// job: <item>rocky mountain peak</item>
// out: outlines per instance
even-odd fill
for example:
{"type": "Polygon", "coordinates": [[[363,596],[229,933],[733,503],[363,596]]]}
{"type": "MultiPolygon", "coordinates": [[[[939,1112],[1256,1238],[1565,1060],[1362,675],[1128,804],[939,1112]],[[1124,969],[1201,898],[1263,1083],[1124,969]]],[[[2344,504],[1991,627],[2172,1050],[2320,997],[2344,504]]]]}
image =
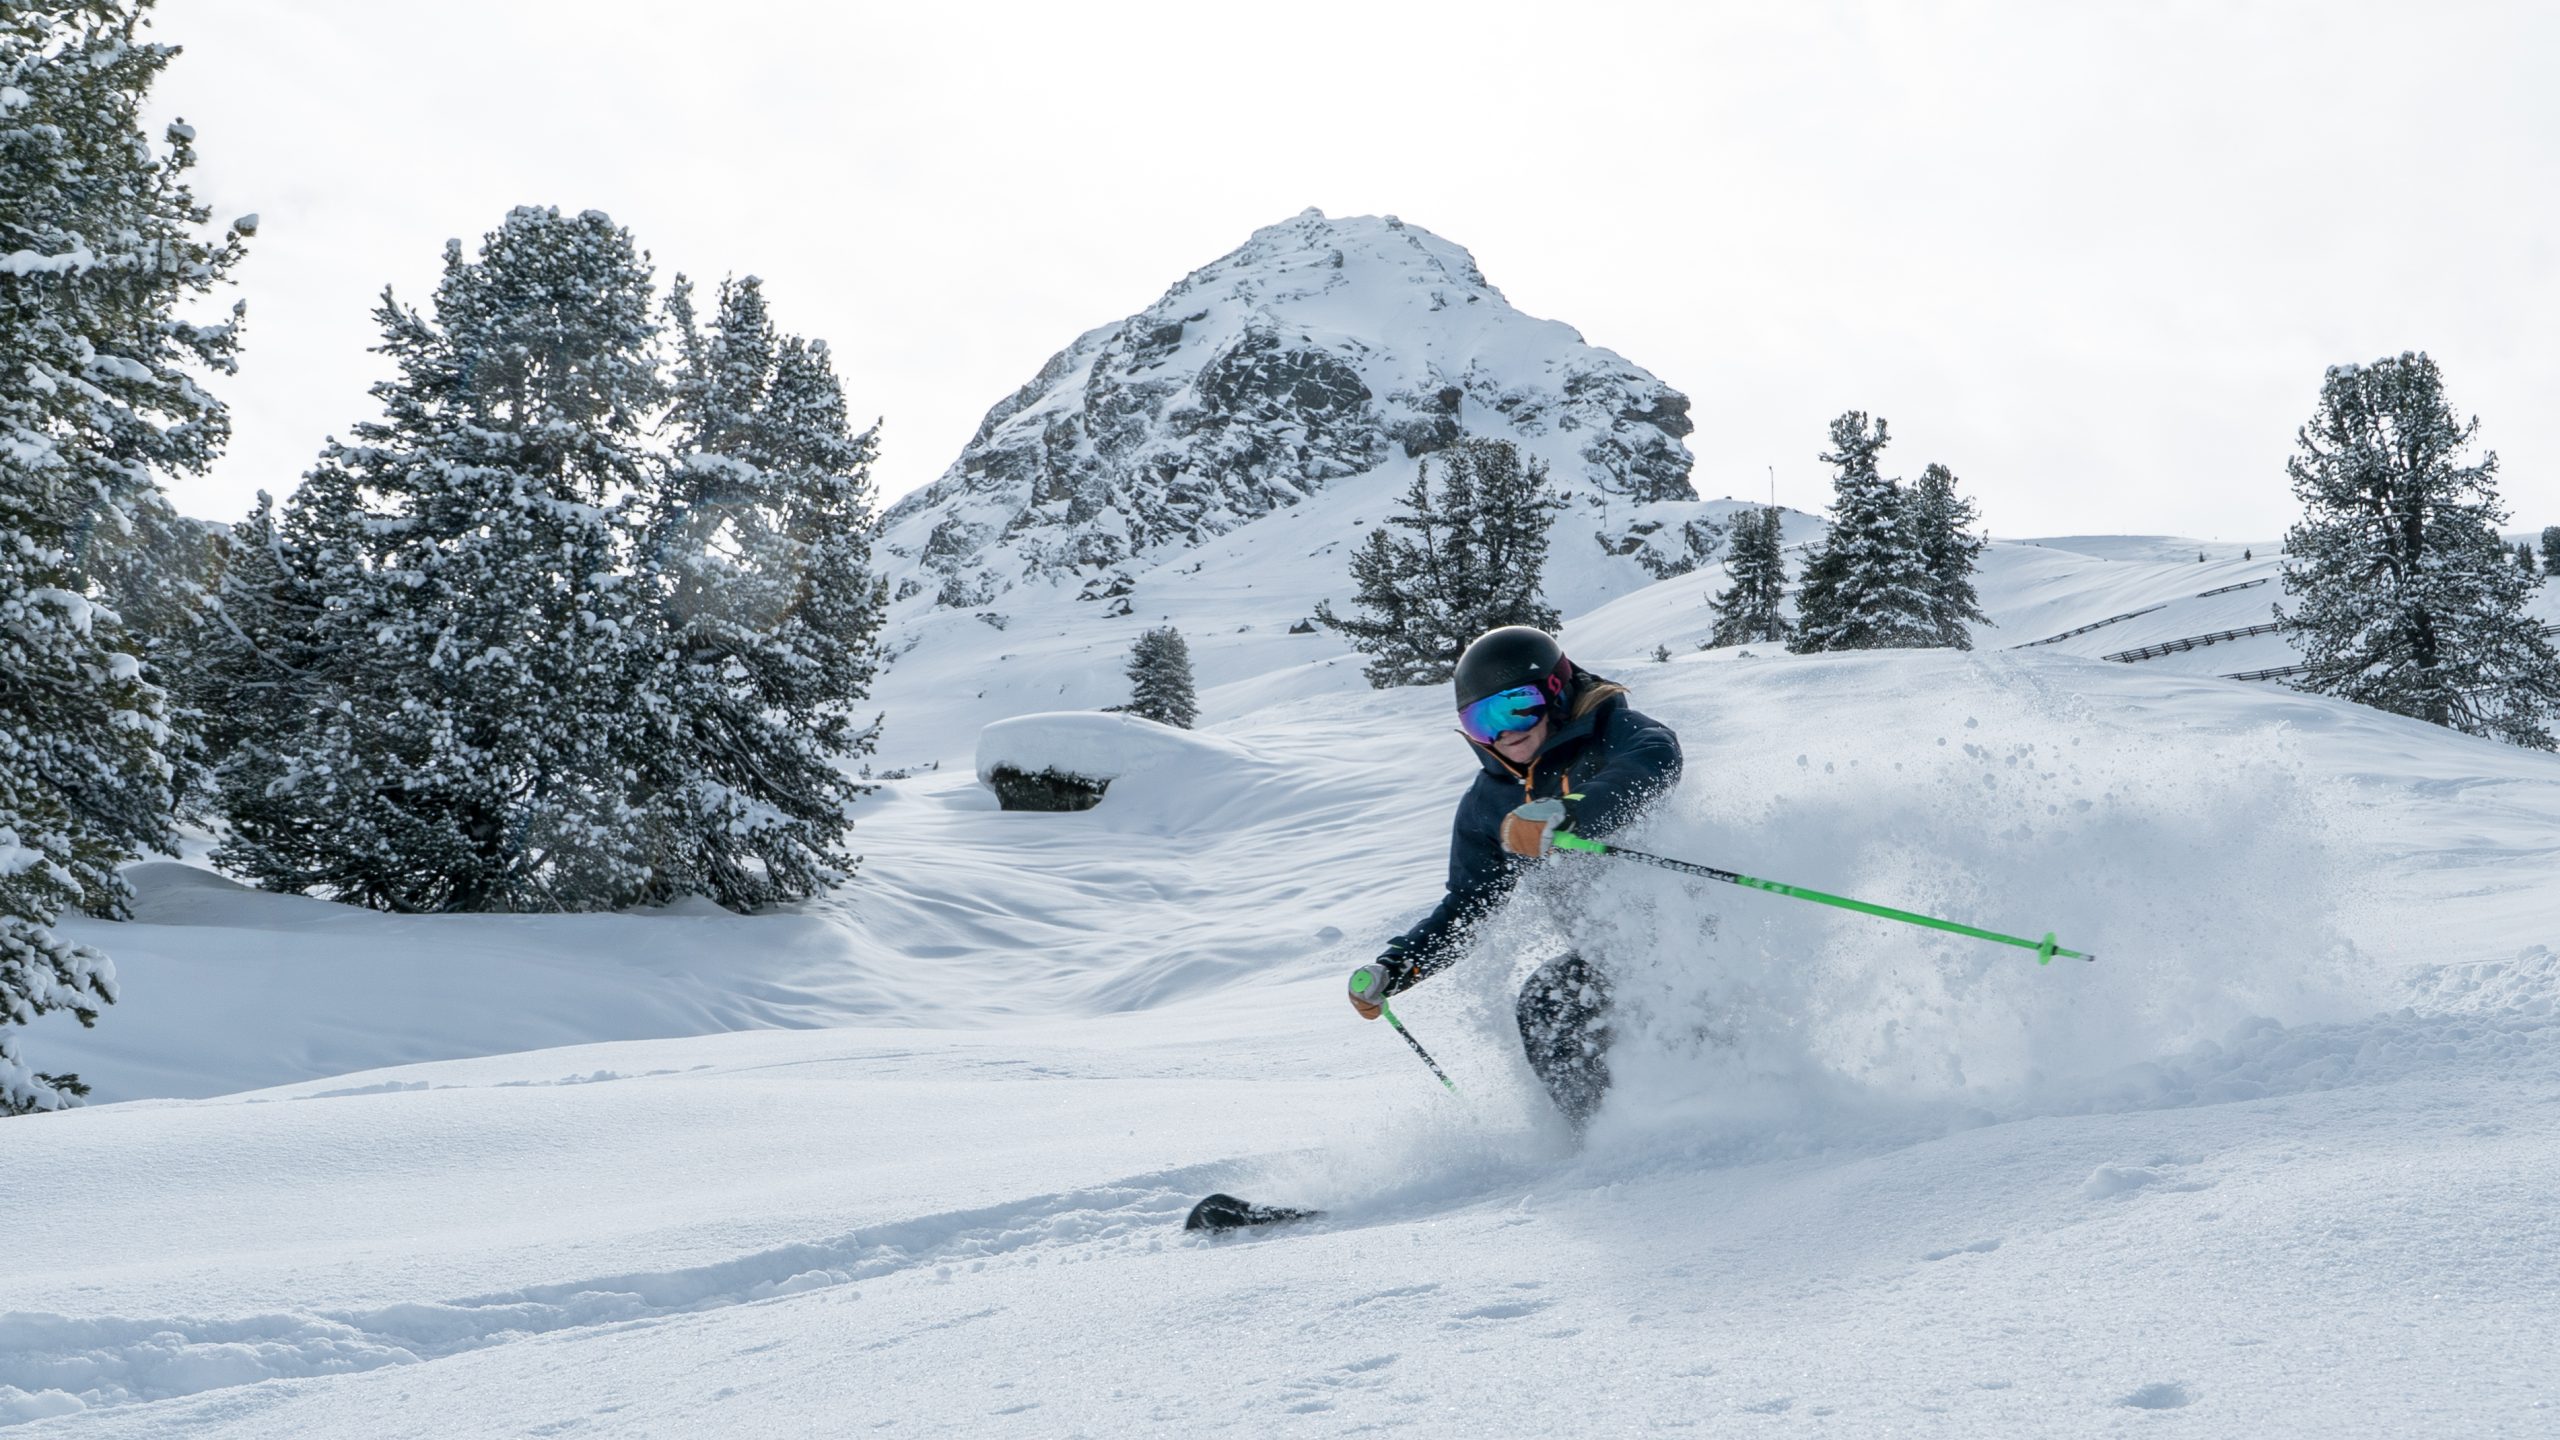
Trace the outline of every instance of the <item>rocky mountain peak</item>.
{"type": "Polygon", "coordinates": [[[1023,584],[1057,585],[1100,596],[1127,575],[1354,477],[1441,450],[1466,433],[1509,438],[1547,463],[1557,488],[1581,503],[1558,518],[1559,538],[1669,574],[1696,559],[1695,534],[1636,508],[1690,500],[1687,397],[1563,324],[1522,315],[1488,282],[1466,249],[1392,216],[1329,217],[1316,208],[1256,231],[1242,246],[1185,277],[1145,310],[1082,335],[991,411],[946,474],[888,512],[883,543],[904,606],[977,607],[1023,584]]]}

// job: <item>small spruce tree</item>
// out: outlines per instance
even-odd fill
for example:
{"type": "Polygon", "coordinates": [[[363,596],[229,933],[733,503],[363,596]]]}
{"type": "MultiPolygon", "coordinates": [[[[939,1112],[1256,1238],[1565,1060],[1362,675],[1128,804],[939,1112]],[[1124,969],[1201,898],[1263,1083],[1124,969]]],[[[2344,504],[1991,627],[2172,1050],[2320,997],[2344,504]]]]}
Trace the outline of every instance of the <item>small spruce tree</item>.
{"type": "Polygon", "coordinates": [[[1967,651],[1972,648],[1970,625],[1991,623],[1979,605],[1972,577],[1988,540],[1970,531],[1979,517],[1971,500],[1956,493],[1956,478],[1946,465],[1931,463],[1905,496],[1928,578],[1930,621],[1937,644],[1967,651]]]}
{"type": "Polygon", "coordinates": [[[53,928],[66,909],[121,918],[132,897],[117,868],[145,849],[171,846],[172,779],[189,743],[151,666],[149,607],[171,598],[150,562],[184,528],[161,495],[161,477],[202,473],[228,438],[225,408],[200,382],[235,370],[239,311],[200,324],[181,309],[211,294],[242,255],[250,217],[215,239],[185,179],[195,161],[193,129],[176,121],[156,145],[141,124],[147,91],[177,51],[141,38],[150,0],[0,4],[0,1115],[63,1108],[88,1092],[78,1076],[37,1070],[19,1051],[17,1030],[51,1011],[91,1024],[117,995],[113,964],[99,951],[67,942],[53,928]]]}
{"type": "Polygon", "coordinates": [[[1375,688],[1446,682],[1466,644],[1487,630],[1517,623],[1554,631],[1560,627],[1559,613],[1539,597],[1550,522],[1563,503],[1552,498],[1543,462],[1523,459],[1512,441],[1470,437],[1425,460],[1387,523],[1373,530],[1350,562],[1359,614],[1344,618],[1320,602],[1315,619],[1343,634],[1370,659],[1363,672],[1375,688]],[[1436,460],[1441,482],[1436,494],[1429,481],[1436,460]]]}
{"type": "Polygon", "coordinates": [[[2518,568],[2527,577],[2538,582],[2540,575],[2540,569],[2537,563],[2534,548],[2530,542],[2518,541],[2515,547],[2514,553],[2518,568]]]}
{"type": "Polygon", "coordinates": [[[2543,529],[2540,536],[2540,556],[2543,570],[2547,573],[2560,573],[2560,526],[2550,526],[2543,529]]]}
{"type": "Polygon", "coordinates": [[[2422,352],[2328,371],[2314,416],[2301,430],[2288,470],[2305,515],[2287,535],[2283,585],[2297,608],[2274,612],[2293,632],[2307,666],[2299,687],[2533,748],[2555,748],[2547,718],[2560,708],[2560,658],[2524,610],[2531,586],[2496,532],[2505,517],[2495,494],[2495,453],[2466,460],[2479,421],[2462,421],[2445,399],[2439,368],[2422,352]]]}
{"type": "Polygon", "coordinates": [[[1919,535],[1899,485],[1880,474],[1877,457],[1889,441],[1887,423],[1879,417],[1869,429],[1867,414],[1853,411],[1842,415],[1831,425],[1832,450],[1819,457],[1837,469],[1830,531],[1806,568],[1798,599],[1798,623],[1792,647],[1799,652],[1928,646],[1941,643],[1936,595],[1919,535]]]}
{"type": "Polygon", "coordinates": [[[1773,506],[1748,511],[1735,519],[1731,528],[1731,551],[1727,566],[1730,585],[1710,601],[1717,618],[1708,645],[1715,646],[1761,643],[1784,644],[1793,629],[1784,612],[1786,578],[1780,510],[1773,506]]]}
{"type": "Polygon", "coordinates": [[[1127,713],[1177,728],[1190,729],[1197,723],[1198,709],[1187,643],[1176,627],[1167,626],[1148,630],[1133,645],[1126,673],[1133,687],[1132,699],[1122,708],[1127,713]]]}

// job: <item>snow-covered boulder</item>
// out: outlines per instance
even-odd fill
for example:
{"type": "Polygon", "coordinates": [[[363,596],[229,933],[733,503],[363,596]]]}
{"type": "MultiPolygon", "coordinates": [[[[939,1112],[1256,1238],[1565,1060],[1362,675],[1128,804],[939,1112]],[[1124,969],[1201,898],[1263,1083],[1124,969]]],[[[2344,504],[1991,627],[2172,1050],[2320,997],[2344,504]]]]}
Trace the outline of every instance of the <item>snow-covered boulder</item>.
{"type": "Polygon", "coordinates": [[[1235,745],[1135,716],[1117,713],[1072,711],[1025,715],[990,724],[981,731],[976,754],[976,774],[1007,810],[1084,810],[1096,805],[1112,782],[1133,774],[1187,766],[1200,770],[1232,766],[1240,757],[1235,745]]]}

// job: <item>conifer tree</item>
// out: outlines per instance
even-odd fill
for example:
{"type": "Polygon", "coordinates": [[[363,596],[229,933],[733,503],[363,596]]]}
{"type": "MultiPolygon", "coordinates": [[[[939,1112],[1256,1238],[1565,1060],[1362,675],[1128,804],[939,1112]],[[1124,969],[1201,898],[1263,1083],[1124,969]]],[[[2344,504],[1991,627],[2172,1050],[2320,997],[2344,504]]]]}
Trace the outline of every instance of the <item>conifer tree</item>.
{"type": "Polygon", "coordinates": [[[2540,569],[2537,563],[2534,549],[2530,542],[2518,541],[2515,547],[2514,553],[2517,567],[2528,579],[2538,581],[2540,577],[2540,569]]]}
{"type": "Polygon", "coordinates": [[[2495,496],[2495,453],[2466,461],[2479,422],[2460,420],[2445,399],[2439,367],[2422,352],[2328,371],[2313,419],[2300,430],[2288,471],[2305,516],[2288,534],[2283,585],[2299,608],[2275,616],[2291,628],[2307,667],[2298,687],[2533,748],[2555,747],[2546,719],[2560,707],[2560,659],[2524,610],[2531,586],[2496,532],[2505,515],[2495,496]]]}
{"type": "Polygon", "coordinates": [[[1403,513],[1370,530],[1348,565],[1358,612],[1345,618],[1332,610],[1329,599],[1318,601],[1313,619],[1345,636],[1356,650],[1370,657],[1363,673],[1374,688],[1428,684],[1454,673],[1454,656],[1444,659],[1445,639],[1423,627],[1430,624],[1428,599],[1412,588],[1421,573],[1420,556],[1435,544],[1444,525],[1429,495],[1427,470],[1419,471],[1400,500],[1403,513]],[[1402,524],[1414,529],[1418,539],[1402,539],[1389,527],[1402,524]]]}
{"type": "Polygon", "coordinates": [[[232,833],[217,859],[269,886],[397,911],[594,909],[628,902],[645,888],[648,844],[632,797],[645,730],[638,716],[652,626],[624,571],[625,505],[651,478],[640,427],[661,398],[647,263],[606,215],[516,209],[470,260],[450,241],[431,319],[399,304],[387,289],[375,315],[399,375],[374,387],[383,417],[354,427],[359,444],[329,443],[285,515],[298,582],[320,596],[316,631],[296,635],[287,648],[320,657],[298,680],[292,728],[249,744],[224,776],[232,833]]]}
{"type": "Polygon", "coordinates": [[[2540,536],[2540,556],[2543,570],[2547,573],[2560,573],[2560,526],[2550,526],[2543,529],[2540,536]]]}
{"type": "Polygon", "coordinates": [[[146,848],[170,845],[171,775],[185,742],[118,606],[119,577],[140,576],[140,542],[179,534],[160,490],[161,477],[202,473],[228,437],[227,415],[201,379],[234,371],[240,309],[210,324],[191,321],[180,308],[211,293],[241,256],[250,216],[216,240],[184,177],[194,162],[193,131],[180,120],[155,144],[140,126],[145,94],[176,51],[139,38],[149,0],[66,0],[49,5],[0,4],[0,1115],[59,1108],[88,1092],[77,1076],[39,1071],[21,1054],[16,1031],[46,1012],[68,1012],[86,1026],[117,996],[113,965],[98,951],[66,942],[52,927],[66,909],[121,917],[131,897],[117,867],[146,848]]]}
{"type": "Polygon", "coordinates": [[[1401,511],[1372,531],[1350,563],[1360,614],[1345,619],[1320,602],[1315,619],[1349,637],[1354,647],[1371,657],[1363,672],[1375,688],[1448,681],[1466,644],[1489,629],[1521,623],[1552,631],[1560,628],[1559,614],[1539,597],[1550,520],[1563,503],[1551,497],[1545,464],[1523,459],[1511,441],[1470,437],[1425,460],[1401,500],[1401,511]],[[1434,460],[1442,480],[1436,495],[1429,484],[1434,460]]]}
{"type": "Polygon", "coordinates": [[[1717,646],[1757,643],[1784,644],[1794,629],[1783,612],[1786,584],[1780,511],[1772,505],[1744,513],[1733,522],[1728,573],[1732,584],[1712,600],[1717,622],[1707,644],[1717,646]]]}
{"type": "Polygon", "coordinates": [[[1928,580],[1929,617],[1936,644],[1963,650],[1972,649],[1970,624],[1991,622],[1979,606],[1972,576],[1987,539],[1970,531],[1979,518],[1971,500],[1955,493],[1956,478],[1946,466],[1932,462],[1905,496],[1928,580]]]}
{"type": "Polygon", "coordinates": [[[1866,648],[1918,647],[1941,643],[1936,601],[1925,555],[1899,485],[1881,474],[1876,459],[1889,440],[1886,422],[1878,418],[1870,431],[1866,413],[1851,411],[1831,424],[1832,450],[1819,457],[1837,469],[1830,531],[1806,568],[1798,599],[1798,622],[1793,648],[1800,652],[1866,648]]]}
{"type": "Polygon", "coordinates": [[[1132,698],[1123,709],[1128,713],[1178,728],[1190,729],[1197,723],[1198,707],[1187,644],[1177,628],[1166,626],[1145,631],[1132,648],[1127,674],[1133,686],[1132,698]]]}
{"type": "Polygon", "coordinates": [[[209,638],[209,608],[222,563],[222,542],[216,530],[183,516],[157,496],[130,512],[126,529],[97,536],[87,550],[91,589],[112,608],[126,648],[141,662],[143,679],[161,691],[169,733],[161,748],[169,767],[169,807],[172,815],[208,820],[214,810],[204,737],[222,703],[201,684],[202,650],[209,638]]]}
{"type": "Polygon", "coordinates": [[[301,582],[290,567],[273,499],[262,490],[250,515],[232,525],[219,544],[215,573],[188,665],[173,678],[200,712],[205,751],[217,779],[247,741],[291,730],[302,698],[298,684],[317,658],[308,648],[320,631],[323,597],[301,582]]]}
{"type": "Polygon", "coordinates": [[[675,451],[647,509],[640,575],[656,606],[663,658],[647,679],[644,794],[651,810],[653,897],[699,892],[737,910],[808,896],[850,873],[848,805],[864,791],[845,764],[871,751],[876,730],[854,716],[881,663],[874,640],[887,600],[869,564],[877,427],[855,434],[825,346],[777,331],[756,278],[723,283],[711,328],[698,325],[689,282],[678,276],[665,309],[677,352],[671,414],[675,451]]]}

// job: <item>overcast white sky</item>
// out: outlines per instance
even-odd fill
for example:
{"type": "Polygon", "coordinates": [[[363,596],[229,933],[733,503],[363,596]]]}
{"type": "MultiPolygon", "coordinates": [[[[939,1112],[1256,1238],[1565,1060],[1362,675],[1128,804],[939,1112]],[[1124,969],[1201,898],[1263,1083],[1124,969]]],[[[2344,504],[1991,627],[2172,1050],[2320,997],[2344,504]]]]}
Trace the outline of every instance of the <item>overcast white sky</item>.
{"type": "Polygon", "coordinates": [[[2270,539],[2296,514],[2281,467],[2329,364],[2425,348],[2444,365],[2455,405],[2480,416],[2518,526],[2560,521],[2560,8],[2536,3],[1689,3],[839,4],[777,0],[162,0],[156,36],[185,47],[157,98],[200,128],[198,189],[222,217],[256,210],[264,225],[239,276],[252,310],[232,452],[212,479],[179,487],[182,510],[233,519],[257,489],[290,490],[325,435],[372,414],[372,299],[386,282],[423,305],[447,236],[476,240],[519,202],[608,210],[672,273],[763,275],[784,326],[831,341],[857,413],[886,416],[882,487],[892,497],[938,476],[991,406],[1080,331],[1141,309],[1178,277],[1300,209],[1398,214],[1467,247],[1519,309],[1568,322],[1692,396],[1700,493],[1763,496],[1821,507],[1825,422],[1853,406],[1892,420],[1891,471],[1952,464],[2000,535],[2125,532],[2270,539]]]}

